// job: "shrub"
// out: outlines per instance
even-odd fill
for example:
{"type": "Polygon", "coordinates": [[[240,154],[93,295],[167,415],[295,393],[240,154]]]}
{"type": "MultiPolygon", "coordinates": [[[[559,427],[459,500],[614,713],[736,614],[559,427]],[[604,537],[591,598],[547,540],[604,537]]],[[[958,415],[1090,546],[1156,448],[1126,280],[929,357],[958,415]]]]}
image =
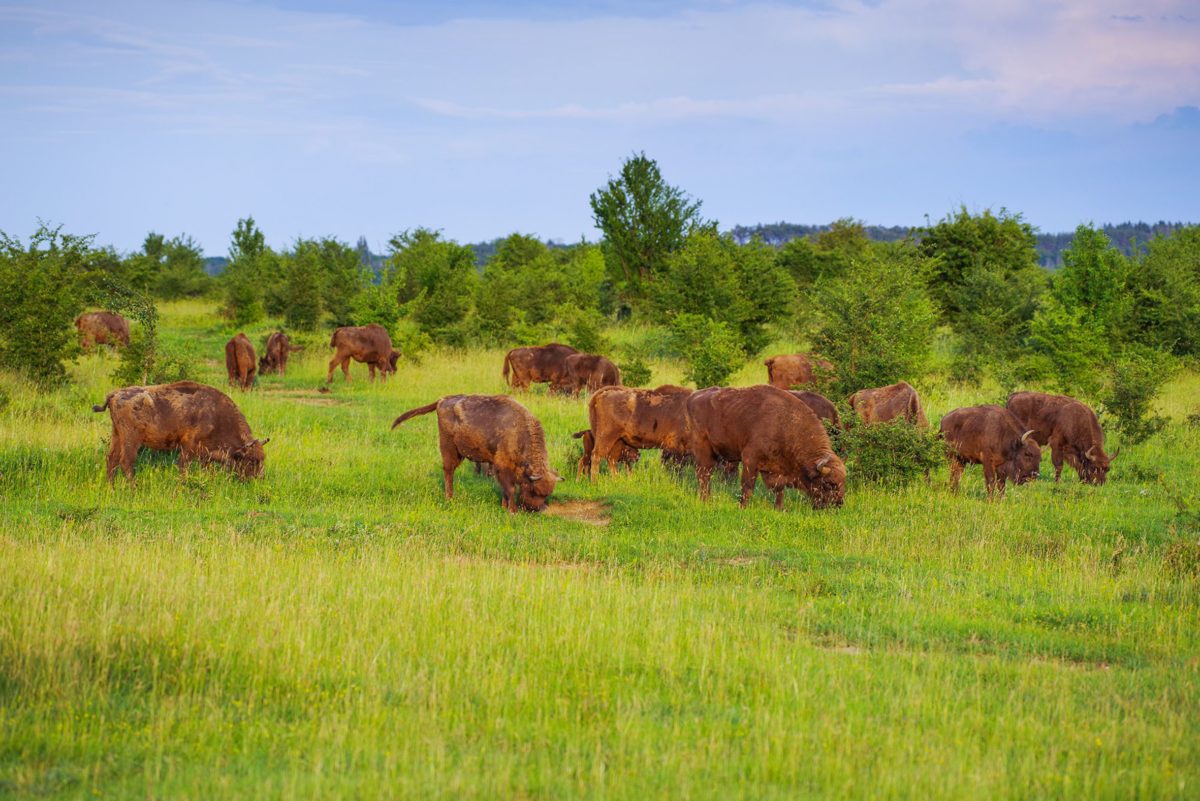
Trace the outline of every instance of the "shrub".
{"type": "Polygon", "coordinates": [[[623,385],[639,387],[649,386],[652,375],[652,371],[645,361],[638,356],[618,364],[623,385]]]}
{"type": "Polygon", "coordinates": [[[188,362],[184,359],[161,349],[155,338],[144,326],[131,330],[130,343],[121,353],[121,360],[111,377],[118,386],[168,383],[187,379],[191,377],[188,362]]]}
{"type": "Polygon", "coordinates": [[[944,446],[934,430],[915,426],[900,418],[886,423],[862,424],[847,406],[839,410],[846,427],[839,431],[830,431],[836,449],[846,464],[847,473],[853,481],[900,486],[909,484],[944,461],[944,446]]]}
{"type": "Polygon", "coordinates": [[[1145,440],[1162,430],[1168,421],[1165,417],[1155,414],[1152,409],[1153,402],[1161,388],[1169,379],[1175,365],[1174,360],[1165,354],[1151,349],[1138,347],[1129,350],[1114,364],[1110,386],[1101,398],[1105,411],[1114,418],[1116,427],[1130,443],[1137,443],[1145,440]]]}
{"type": "Polygon", "coordinates": [[[562,316],[567,319],[565,339],[566,343],[581,351],[591,353],[604,353],[611,350],[611,343],[603,334],[601,328],[603,321],[598,312],[594,311],[576,310],[568,308],[562,310],[562,316]]]}
{"type": "Polygon", "coordinates": [[[723,385],[729,377],[741,367],[746,359],[738,337],[727,325],[696,314],[683,313],[676,316],[671,325],[674,349],[687,363],[685,377],[699,388],[723,385]]]}

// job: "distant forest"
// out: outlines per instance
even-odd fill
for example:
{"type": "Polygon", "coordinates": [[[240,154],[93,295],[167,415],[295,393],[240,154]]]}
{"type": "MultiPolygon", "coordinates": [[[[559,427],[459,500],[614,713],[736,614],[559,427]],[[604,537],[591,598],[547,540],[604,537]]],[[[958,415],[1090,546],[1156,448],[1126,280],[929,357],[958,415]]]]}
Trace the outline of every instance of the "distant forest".
{"type": "MultiPolygon", "coordinates": [[[[1135,222],[1102,225],[1100,229],[1125,256],[1132,256],[1152,238],[1171,234],[1188,224],[1181,222],[1159,221],[1155,223],[1135,222]]],[[[778,222],[748,226],[735,226],[729,232],[739,244],[745,244],[757,236],[774,247],[779,247],[793,239],[812,236],[830,230],[831,224],[811,225],[778,222]]],[[[1054,270],[1062,265],[1062,251],[1069,247],[1074,236],[1073,232],[1037,233],[1037,250],[1040,263],[1045,269],[1054,270]]],[[[909,227],[867,225],[864,230],[871,240],[885,242],[902,240],[911,233],[909,227]]],[[[355,248],[364,264],[370,266],[377,275],[382,271],[386,254],[372,253],[364,236],[359,238],[355,248]]],[[[477,266],[482,267],[495,252],[503,237],[489,241],[469,244],[475,254],[477,266]]],[[[211,275],[220,275],[228,261],[225,256],[205,258],[205,271],[211,275]]],[[[548,247],[559,247],[562,243],[546,241],[548,247]]]]}

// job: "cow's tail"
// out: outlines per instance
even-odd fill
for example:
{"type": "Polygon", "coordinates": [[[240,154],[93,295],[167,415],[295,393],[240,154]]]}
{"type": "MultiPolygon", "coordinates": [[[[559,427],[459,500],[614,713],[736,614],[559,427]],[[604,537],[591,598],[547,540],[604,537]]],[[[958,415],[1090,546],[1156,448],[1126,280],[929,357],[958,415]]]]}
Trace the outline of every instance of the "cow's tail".
{"type": "Polygon", "coordinates": [[[336,348],[338,336],[341,330],[340,327],[333,332],[331,336],[330,345],[328,345],[332,348],[336,348]]]}
{"type": "Polygon", "coordinates": [[[91,406],[94,413],[99,413],[108,410],[113,393],[109,393],[106,397],[103,404],[95,405],[91,406]]]}
{"type": "Polygon", "coordinates": [[[510,375],[510,359],[511,353],[505,355],[502,370],[502,376],[506,384],[511,386],[510,375]]]}
{"type": "Polygon", "coordinates": [[[404,422],[414,417],[430,413],[436,409],[440,401],[434,401],[436,402],[410,410],[397,417],[391,427],[393,429],[400,425],[404,422]]]}

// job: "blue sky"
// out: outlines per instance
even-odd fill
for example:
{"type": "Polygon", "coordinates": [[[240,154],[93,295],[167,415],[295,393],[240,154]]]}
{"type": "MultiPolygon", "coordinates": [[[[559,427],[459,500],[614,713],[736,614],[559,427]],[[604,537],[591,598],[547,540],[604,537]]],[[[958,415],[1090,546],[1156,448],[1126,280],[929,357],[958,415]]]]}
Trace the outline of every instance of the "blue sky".
{"type": "Polygon", "coordinates": [[[26,237],[42,218],[126,251],[138,248],[147,231],[192,234],[210,255],[223,255],[238,217],[253,215],[276,248],[303,236],[366,237],[376,252],[398,231],[425,225],[466,243],[519,232],[563,240],[597,239],[587,199],[636,150],[656,159],[668,180],[703,201],[702,213],[724,226],[780,221],[820,223],[849,215],[875,224],[918,224],[964,205],[973,210],[1007,207],[1044,231],[1070,230],[1082,222],[1200,220],[1200,8],[1194,0],[1077,0],[746,2],[735,0],[596,0],[592,2],[384,2],[380,0],[226,0],[5,3],[0,0],[0,144],[4,157],[0,230],[26,237]]]}

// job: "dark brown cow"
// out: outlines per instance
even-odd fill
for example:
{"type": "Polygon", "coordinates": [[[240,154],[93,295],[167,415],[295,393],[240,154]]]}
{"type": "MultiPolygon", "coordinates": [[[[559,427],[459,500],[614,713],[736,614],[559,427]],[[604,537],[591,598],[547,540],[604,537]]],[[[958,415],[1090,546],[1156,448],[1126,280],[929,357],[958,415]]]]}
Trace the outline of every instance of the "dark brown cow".
{"type": "Polygon", "coordinates": [[[248,337],[243,333],[239,333],[228,342],[225,347],[225,358],[229,383],[245,390],[250,389],[255,382],[257,371],[257,361],[255,351],[248,337]]]}
{"type": "Polygon", "coordinates": [[[840,416],[835,405],[828,399],[819,393],[808,391],[789,390],[791,394],[803,402],[821,419],[828,420],[834,428],[841,429],[840,416]]]}
{"type": "Polygon", "coordinates": [[[578,396],[582,391],[594,392],[604,386],[622,386],[619,370],[611,360],[600,355],[584,353],[569,354],[563,361],[565,375],[557,382],[551,385],[551,391],[578,396]]]}
{"type": "Polygon", "coordinates": [[[383,380],[397,369],[397,363],[401,353],[393,348],[391,340],[386,329],[374,323],[363,326],[346,326],[337,328],[331,336],[330,347],[335,348],[336,352],[329,365],[326,383],[332,382],[335,369],[340,365],[346,382],[350,381],[350,360],[366,363],[369,368],[370,380],[374,382],[377,368],[383,380]]]}
{"type": "Polygon", "coordinates": [[[964,465],[980,464],[983,468],[988,497],[998,488],[1000,497],[1004,495],[1006,479],[1011,479],[1014,484],[1021,484],[1037,478],[1041,459],[1041,450],[1033,436],[1033,431],[1025,428],[1017,418],[1005,408],[994,405],[983,405],[953,410],[941,419],[940,430],[945,442],[950,463],[950,487],[957,493],[964,465]]]}
{"type": "Polygon", "coordinates": [[[557,343],[551,343],[543,346],[520,347],[510,350],[505,356],[502,372],[505,381],[514,389],[528,389],[531,383],[549,383],[553,385],[563,385],[567,383],[567,375],[565,361],[569,356],[579,353],[575,348],[557,343]]]}
{"type": "Polygon", "coordinates": [[[541,424],[526,408],[508,396],[454,395],[445,397],[434,403],[405,412],[393,422],[393,429],[412,417],[436,411],[444,477],[444,489],[447,498],[453,498],[453,473],[463,459],[492,466],[503,492],[502,505],[511,512],[517,512],[518,506],[532,512],[545,509],[547,499],[561,477],[550,467],[541,424]]]}
{"type": "MultiPolygon", "coordinates": [[[[796,386],[802,386],[814,383],[813,360],[809,354],[799,353],[800,354],[778,355],[766,359],[764,363],[768,371],[768,384],[786,390],[796,386]]],[[[833,365],[827,361],[819,360],[815,363],[819,368],[827,373],[833,371],[833,365]]]]}
{"type": "MultiPolygon", "coordinates": [[[[586,475],[590,475],[595,445],[595,439],[590,429],[573,433],[572,438],[581,439],[583,451],[577,467],[577,478],[586,475]]],[[[620,450],[616,460],[618,466],[622,466],[631,471],[640,458],[640,454],[638,450],[621,443],[620,450]]]]}
{"type": "Polygon", "coordinates": [[[843,463],[833,450],[827,432],[814,412],[800,400],[788,392],[767,384],[744,388],[711,388],[694,392],[686,401],[691,426],[689,436],[692,454],[696,462],[701,500],[709,498],[711,473],[720,458],[742,463],[742,506],[747,505],[760,472],[766,486],[775,491],[775,507],[782,510],[784,489],[791,486],[808,493],[814,509],[843,505],[846,471],[843,463]]]}
{"type": "Polygon", "coordinates": [[[849,397],[848,402],[864,423],[881,423],[900,418],[913,425],[923,428],[928,428],[929,424],[921,406],[916,390],[906,382],[902,381],[891,385],[875,388],[859,390],[849,397]]]}
{"type": "Polygon", "coordinates": [[[128,346],[130,341],[130,329],[128,321],[120,315],[112,312],[104,311],[83,313],[75,319],[74,324],[81,334],[81,345],[85,351],[98,344],[106,344],[114,346],[128,346]]]}
{"type": "Polygon", "coordinates": [[[259,374],[275,373],[281,375],[285,374],[290,353],[302,351],[304,347],[291,345],[289,337],[282,331],[276,331],[269,336],[265,345],[265,352],[259,361],[259,374]]]}
{"type": "Polygon", "coordinates": [[[113,426],[111,441],[107,459],[107,479],[111,483],[118,467],[133,482],[135,461],[140,448],[145,447],[160,451],[179,451],[179,468],[185,474],[191,461],[223,464],[244,479],[261,475],[265,458],[263,447],[270,439],[255,439],[241,411],[229,397],[215,388],[189,381],[182,381],[171,384],[127,387],[110,392],[102,405],[93,406],[93,412],[109,411],[113,426]]]}
{"type": "Polygon", "coordinates": [[[1056,482],[1060,480],[1064,461],[1072,466],[1084,483],[1104,485],[1112,461],[1119,455],[1120,449],[1110,456],[1104,453],[1104,435],[1094,410],[1072,397],[1025,391],[1013,393],[1007,399],[1006,406],[1025,427],[1034,431],[1033,437],[1041,446],[1050,445],[1056,482]]]}
{"type": "Polygon", "coordinates": [[[607,460],[610,472],[614,471],[623,447],[639,449],[662,448],[665,461],[669,453],[675,461],[689,450],[686,402],[693,390],[671,385],[664,385],[652,390],[610,386],[599,390],[589,398],[589,421],[595,440],[594,456],[590,466],[590,479],[598,478],[600,461],[607,460]]]}

